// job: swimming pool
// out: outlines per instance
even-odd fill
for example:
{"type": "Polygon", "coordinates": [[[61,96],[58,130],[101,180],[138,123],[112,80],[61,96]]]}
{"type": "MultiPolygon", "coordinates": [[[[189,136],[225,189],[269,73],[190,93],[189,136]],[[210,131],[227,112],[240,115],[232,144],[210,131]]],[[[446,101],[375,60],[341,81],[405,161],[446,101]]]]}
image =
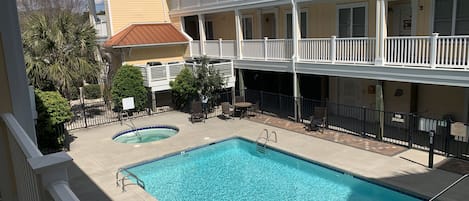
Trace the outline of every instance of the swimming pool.
{"type": "Polygon", "coordinates": [[[117,142],[131,144],[144,143],[161,140],[164,139],[171,137],[177,134],[179,130],[178,128],[171,126],[149,126],[151,127],[136,128],[138,129],[129,130],[121,132],[117,134],[113,137],[113,140],[117,142]]]}
{"type": "Polygon", "coordinates": [[[208,146],[128,168],[127,171],[131,172],[145,182],[145,190],[160,201],[225,200],[243,200],[247,201],[268,200],[296,200],[300,201],[311,200],[338,201],[342,200],[355,201],[377,201],[381,200],[406,201],[420,200],[413,197],[351,176],[289,155],[281,152],[270,149],[264,154],[257,152],[254,143],[239,138],[235,138],[208,146]]]}

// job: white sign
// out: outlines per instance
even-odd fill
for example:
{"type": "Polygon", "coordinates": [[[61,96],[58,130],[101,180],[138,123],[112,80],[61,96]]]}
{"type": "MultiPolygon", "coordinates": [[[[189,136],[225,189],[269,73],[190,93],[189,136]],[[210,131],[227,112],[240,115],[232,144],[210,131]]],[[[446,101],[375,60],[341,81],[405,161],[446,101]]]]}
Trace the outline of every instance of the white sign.
{"type": "Polygon", "coordinates": [[[122,100],[123,110],[128,110],[133,109],[135,108],[134,101],[134,97],[126,97],[128,98],[123,98],[122,100]]]}

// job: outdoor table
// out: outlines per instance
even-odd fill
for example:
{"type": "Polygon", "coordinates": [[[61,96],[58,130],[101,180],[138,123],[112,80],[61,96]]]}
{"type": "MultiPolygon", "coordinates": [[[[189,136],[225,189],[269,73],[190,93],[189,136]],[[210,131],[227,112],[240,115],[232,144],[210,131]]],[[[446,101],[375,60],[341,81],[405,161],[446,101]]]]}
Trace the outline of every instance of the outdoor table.
{"type": "Polygon", "coordinates": [[[248,102],[238,102],[234,104],[235,108],[239,108],[240,112],[241,112],[240,115],[240,119],[246,115],[247,111],[248,108],[252,106],[252,103],[248,102]]]}

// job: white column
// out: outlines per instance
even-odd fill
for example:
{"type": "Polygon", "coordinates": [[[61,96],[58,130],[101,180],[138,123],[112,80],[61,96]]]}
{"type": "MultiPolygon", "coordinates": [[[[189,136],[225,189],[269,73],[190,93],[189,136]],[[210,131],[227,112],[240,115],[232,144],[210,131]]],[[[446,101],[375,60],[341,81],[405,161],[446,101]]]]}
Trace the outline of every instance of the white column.
{"type": "Polygon", "coordinates": [[[298,76],[296,72],[296,63],[299,59],[299,39],[301,38],[299,14],[300,12],[297,5],[296,0],[291,0],[292,8],[292,32],[293,48],[292,63],[293,85],[294,89],[293,90],[293,95],[295,99],[295,104],[294,109],[295,117],[296,121],[299,121],[301,117],[300,100],[300,96],[299,83],[298,76]]]}
{"type": "Polygon", "coordinates": [[[200,46],[200,50],[202,55],[206,55],[205,46],[206,37],[205,32],[205,18],[203,14],[198,14],[198,22],[199,28],[200,46]]]}
{"type": "Polygon", "coordinates": [[[236,38],[237,56],[238,59],[242,59],[243,58],[242,53],[242,44],[243,36],[241,19],[241,15],[239,9],[236,9],[235,12],[235,20],[236,38]]]}
{"type": "Polygon", "coordinates": [[[377,0],[376,3],[376,47],[375,64],[378,65],[383,66],[385,63],[385,40],[387,36],[387,24],[386,20],[387,8],[387,0],[377,0]]]}

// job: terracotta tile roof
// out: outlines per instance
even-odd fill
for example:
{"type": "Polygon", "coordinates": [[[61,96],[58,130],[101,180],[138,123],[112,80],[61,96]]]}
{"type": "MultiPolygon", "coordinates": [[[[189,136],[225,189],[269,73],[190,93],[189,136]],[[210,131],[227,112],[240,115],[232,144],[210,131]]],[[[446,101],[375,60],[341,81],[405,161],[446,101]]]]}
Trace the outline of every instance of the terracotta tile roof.
{"type": "Polygon", "coordinates": [[[139,46],[143,46],[162,45],[172,43],[183,43],[188,42],[188,39],[178,30],[170,23],[165,23],[163,24],[133,24],[129,26],[123,30],[113,36],[104,43],[104,47],[120,47],[139,46]]]}

